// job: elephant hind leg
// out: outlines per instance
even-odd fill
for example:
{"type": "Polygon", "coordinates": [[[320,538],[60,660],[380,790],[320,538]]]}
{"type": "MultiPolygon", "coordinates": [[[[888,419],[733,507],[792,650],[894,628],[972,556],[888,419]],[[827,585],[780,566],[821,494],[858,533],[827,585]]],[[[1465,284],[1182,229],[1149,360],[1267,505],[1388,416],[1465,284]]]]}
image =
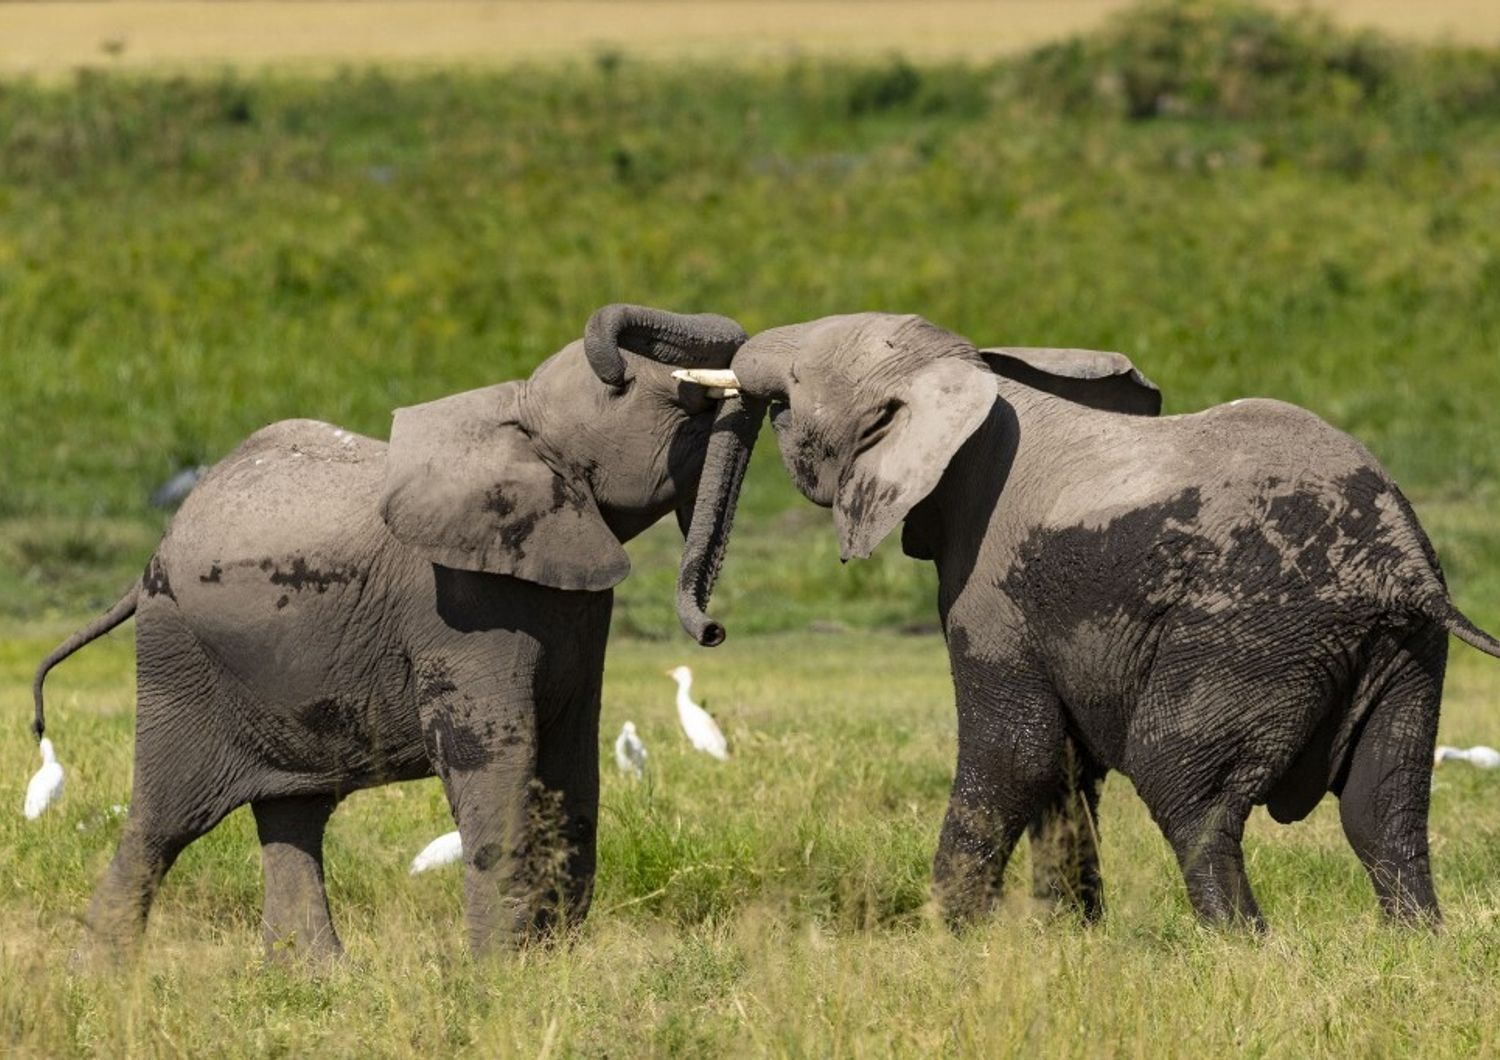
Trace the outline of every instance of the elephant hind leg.
{"type": "Polygon", "coordinates": [[[142,783],[142,759],[138,740],[137,759],[137,780],[129,813],[115,855],[93,895],[85,921],[95,939],[114,949],[129,949],[141,940],[159,884],[182,851],[193,841],[210,831],[241,801],[229,798],[194,798],[194,789],[189,786],[179,798],[163,801],[148,783],[142,783]]]}
{"type": "Polygon", "coordinates": [[[244,772],[230,759],[214,725],[213,679],[206,671],[181,666],[181,643],[171,626],[153,620],[150,603],[137,615],[138,700],[131,805],[116,853],[92,897],[86,920],[94,939],[112,948],[130,948],[142,938],[158,886],[183,849],[217,825],[229,812],[246,801],[234,787],[234,779],[244,772]]]}
{"type": "Polygon", "coordinates": [[[1242,843],[1244,827],[1251,808],[1248,801],[1223,796],[1207,804],[1196,815],[1171,817],[1161,825],[1184,876],[1189,902],[1202,921],[1228,926],[1244,925],[1258,931],[1265,929],[1265,923],[1245,871],[1242,843]]]}
{"type": "Polygon", "coordinates": [[[1433,754],[1446,659],[1446,635],[1440,630],[1426,629],[1406,640],[1374,689],[1366,719],[1351,752],[1348,769],[1339,793],[1341,821],[1346,837],[1367,870],[1384,913],[1404,921],[1439,923],[1441,917],[1431,875],[1428,838],[1428,818],[1433,754]]]}
{"type": "Polygon", "coordinates": [[[115,854],[91,900],[86,922],[94,939],[112,949],[127,950],[138,944],[144,933],[151,906],[162,879],[185,847],[201,833],[163,832],[143,822],[134,807],[125,825],[115,854]]]}
{"type": "Polygon", "coordinates": [[[324,881],[323,842],[326,825],[339,800],[333,793],[253,801],[252,805],[262,849],[264,885],[263,935],[269,959],[278,959],[294,954],[320,960],[333,959],[343,952],[331,918],[324,881]]]}
{"type": "Polygon", "coordinates": [[[1106,771],[1070,736],[1064,750],[1064,778],[1056,793],[1029,827],[1034,897],[1053,902],[1056,906],[1075,908],[1087,922],[1097,921],[1103,912],[1103,886],[1100,872],[1096,827],[1100,785],[1106,771]]]}

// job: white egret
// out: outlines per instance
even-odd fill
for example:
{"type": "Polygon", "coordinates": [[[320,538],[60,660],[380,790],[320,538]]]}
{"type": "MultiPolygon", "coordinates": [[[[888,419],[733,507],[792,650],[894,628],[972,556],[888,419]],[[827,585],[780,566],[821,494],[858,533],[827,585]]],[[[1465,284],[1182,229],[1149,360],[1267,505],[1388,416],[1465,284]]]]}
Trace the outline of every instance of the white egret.
{"type": "Polygon", "coordinates": [[[1434,766],[1449,761],[1464,761],[1478,768],[1491,769],[1500,768],[1500,751],[1486,745],[1479,745],[1466,749],[1440,745],[1434,751],[1434,766]]]}
{"type": "Polygon", "coordinates": [[[680,723],[694,748],[721,760],[728,759],[726,739],[712,717],[690,698],[692,671],[686,666],[679,666],[667,672],[678,684],[676,703],[680,723]]]}
{"type": "Polygon", "coordinates": [[[638,777],[642,775],[648,753],[646,747],[639,737],[632,721],[626,721],[614,745],[616,763],[621,772],[629,772],[638,777]]]}
{"type": "Polygon", "coordinates": [[[460,833],[456,830],[438,837],[428,844],[413,860],[410,867],[410,874],[414,875],[460,861],[464,855],[460,833]]]}
{"type": "Polygon", "coordinates": [[[63,768],[56,758],[52,742],[45,737],[40,740],[39,749],[44,764],[29,780],[24,803],[24,816],[28,819],[36,819],[61,795],[64,784],[63,768]]]}

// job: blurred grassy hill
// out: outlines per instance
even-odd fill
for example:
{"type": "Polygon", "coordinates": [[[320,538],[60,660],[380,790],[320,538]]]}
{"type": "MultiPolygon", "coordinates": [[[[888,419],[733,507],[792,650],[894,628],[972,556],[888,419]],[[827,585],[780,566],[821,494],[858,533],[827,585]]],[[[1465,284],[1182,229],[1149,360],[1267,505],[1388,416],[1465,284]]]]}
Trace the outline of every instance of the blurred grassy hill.
{"type": "MultiPolygon", "coordinates": [[[[83,65],[147,71],[200,72],[227,65],[246,70],[275,69],[325,75],[344,63],[379,64],[387,69],[548,62],[596,50],[623,50],[642,58],[670,61],[689,54],[718,63],[764,62],[793,55],[848,58],[900,52],[924,60],[989,60],[1091,29],[1130,5],[1130,0],[825,0],[575,0],[547,3],[506,0],[323,0],[313,4],[270,0],[50,0],[46,4],[0,3],[0,72],[58,78],[83,65]]],[[[1269,0],[1277,10],[1316,9],[1345,26],[1376,29],[1414,39],[1500,44],[1500,7],[1488,0],[1269,0]]]]}
{"type": "MultiPolygon", "coordinates": [[[[1371,445],[1417,501],[1463,603],[1482,619],[1500,615],[1500,535],[1489,516],[1500,490],[1500,50],[1408,43],[1244,5],[1194,0],[1136,8],[1091,33],[983,64],[790,59],[763,67],[649,63],[615,50],[569,64],[483,71],[186,77],[86,73],[67,83],[0,82],[0,616],[72,615],[112,599],[146,558],[163,519],[145,505],[152,488],[181,466],[213,461],[259,424],[310,415],[383,437],[392,408],[524,373],[579,332],[594,307],[617,299],[734,314],[750,329],[864,307],[919,312],[982,343],[1077,345],[1124,350],[1165,388],[1170,412],[1255,393],[1307,405],[1371,445]]],[[[768,444],[756,458],[720,610],[741,629],[803,628],[812,620],[888,625],[932,620],[929,575],[893,551],[841,570],[822,515],[793,496],[768,444]]],[[[667,634],[676,530],[660,527],[636,547],[637,573],[623,588],[620,628],[667,634]]]]}

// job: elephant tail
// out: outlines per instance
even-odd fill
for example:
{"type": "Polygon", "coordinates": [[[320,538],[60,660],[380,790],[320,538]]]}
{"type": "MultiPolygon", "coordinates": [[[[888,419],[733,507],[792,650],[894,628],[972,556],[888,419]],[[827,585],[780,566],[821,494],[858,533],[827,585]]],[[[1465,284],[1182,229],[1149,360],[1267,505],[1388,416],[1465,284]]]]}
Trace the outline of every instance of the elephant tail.
{"type": "Polygon", "coordinates": [[[1432,617],[1439,622],[1456,638],[1481,651],[1496,658],[1500,658],[1500,641],[1476,625],[1455,606],[1444,597],[1432,617]]]}
{"type": "Polygon", "coordinates": [[[118,626],[135,613],[141,584],[138,580],[110,610],[73,634],[44,658],[38,667],[33,684],[34,711],[33,732],[39,740],[45,732],[43,686],[46,675],[54,666],[84,646],[118,626]]]}

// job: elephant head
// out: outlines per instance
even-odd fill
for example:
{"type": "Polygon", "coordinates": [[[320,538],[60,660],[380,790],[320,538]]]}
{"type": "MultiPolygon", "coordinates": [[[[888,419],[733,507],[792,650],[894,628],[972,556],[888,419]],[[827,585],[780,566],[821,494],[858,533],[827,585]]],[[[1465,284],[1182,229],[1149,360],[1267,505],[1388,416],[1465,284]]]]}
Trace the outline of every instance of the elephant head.
{"type": "MultiPolygon", "coordinates": [[[[767,402],[784,464],[797,489],[816,504],[832,508],[842,559],[864,558],[936,487],[954,454],[990,415],[997,398],[996,375],[1003,375],[1072,400],[1101,408],[1152,415],[1160,410],[1160,392],[1120,355],[1095,351],[1009,348],[980,351],[963,338],[915,316],[864,313],[769,329],[749,340],[735,355],[731,372],[678,371],[677,376],[737,392],[744,403],[767,402]]],[[[688,541],[679,580],[679,614],[690,633],[701,625],[733,513],[734,493],[705,477],[693,518],[693,531],[719,540],[719,554],[706,564],[688,541]]]]}
{"type": "MultiPolygon", "coordinates": [[[[724,368],[747,336],[735,321],[716,315],[685,315],[632,305],[610,305],[592,314],[583,336],[540,364],[528,380],[501,384],[398,410],[393,423],[382,515],[395,538],[444,567],[509,575],[562,590],[604,590],[620,582],[630,569],[622,544],[675,507],[684,532],[716,422],[735,437],[743,409],[739,401],[716,403],[702,387],[674,380],[673,368],[724,368]]],[[[706,458],[715,480],[736,483],[744,463],[721,441],[706,458]],[[720,464],[739,462],[739,472],[720,464]]]]}

